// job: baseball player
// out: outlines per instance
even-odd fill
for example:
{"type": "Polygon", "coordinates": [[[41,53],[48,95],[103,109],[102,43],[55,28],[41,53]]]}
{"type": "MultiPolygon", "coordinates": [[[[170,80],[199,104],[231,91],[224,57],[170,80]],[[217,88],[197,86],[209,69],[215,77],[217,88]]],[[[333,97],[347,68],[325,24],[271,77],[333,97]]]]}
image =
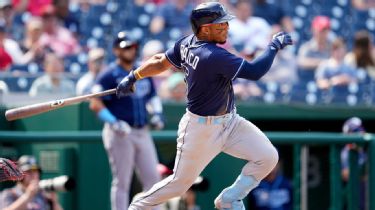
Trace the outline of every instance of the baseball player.
{"type": "MultiPolygon", "coordinates": [[[[119,99],[115,95],[103,97],[99,99],[93,99],[90,104],[90,107],[105,124],[102,133],[104,146],[107,152],[112,172],[111,202],[112,210],[124,210],[128,208],[129,202],[129,194],[134,167],[135,168],[144,190],[148,190],[154,184],[160,180],[161,176],[156,170],[158,162],[156,150],[149,132],[149,128],[146,126],[148,122],[148,112],[152,112],[153,116],[151,120],[153,126],[161,130],[164,124],[161,117],[162,111],[161,101],[156,95],[155,89],[151,77],[138,81],[135,93],[119,99]],[[152,107],[147,111],[146,106],[152,107]]],[[[127,76],[136,66],[135,62],[137,55],[138,47],[138,43],[136,39],[132,38],[131,34],[125,31],[122,31],[117,34],[113,44],[113,51],[116,57],[116,61],[112,63],[99,75],[93,88],[93,92],[116,87],[123,77],[127,76]]]]}
{"type": "Polygon", "coordinates": [[[156,184],[141,197],[132,202],[129,208],[131,210],[149,210],[152,206],[162,203],[171,198],[182,194],[187,191],[197,177],[212,159],[222,152],[248,161],[233,184],[222,191],[214,201],[215,208],[222,209],[244,210],[244,205],[242,200],[274,167],[278,161],[278,155],[277,151],[263,132],[250,122],[236,114],[232,84],[234,79],[241,78],[252,80],[258,80],[268,71],[277,52],[287,46],[292,44],[291,36],[284,32],[277,33],[273,37],[264,53],[253,61],[249,62],[230,53],[216,44],[226,42],[229,26],[227,22],[235,17],[230,15],[219,2],[207,2],[199,5],[191,12],[190,20],[194,34],[183,38],[176,42],[174,46],[163,54],[157,54],[143,64],[124,78],[117,87],[117,96],[122,97],[131,94],[136,82],[146,77],[153,76],[174,66],[184,71],[187,85],[187,109],[179,124],[175,165],[173,174],[156,184]]]}

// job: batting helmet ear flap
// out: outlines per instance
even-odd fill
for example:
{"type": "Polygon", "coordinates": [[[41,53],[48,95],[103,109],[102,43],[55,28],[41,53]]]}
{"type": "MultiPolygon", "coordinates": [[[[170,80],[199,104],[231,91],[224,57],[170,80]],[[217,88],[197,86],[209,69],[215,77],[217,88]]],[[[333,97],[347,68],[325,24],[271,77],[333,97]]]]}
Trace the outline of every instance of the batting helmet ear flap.
{"type": "Polygon", "coordinates": [[[191,12],[190,19],[191,24],[194,34],[198,34],[200,27],[205,24],[214,23],[222,23],[227,22],[235,18],[235,16],[228,13],[222,4],[221,4],[217,2],[208,2],[200,4],[191,12]]]}

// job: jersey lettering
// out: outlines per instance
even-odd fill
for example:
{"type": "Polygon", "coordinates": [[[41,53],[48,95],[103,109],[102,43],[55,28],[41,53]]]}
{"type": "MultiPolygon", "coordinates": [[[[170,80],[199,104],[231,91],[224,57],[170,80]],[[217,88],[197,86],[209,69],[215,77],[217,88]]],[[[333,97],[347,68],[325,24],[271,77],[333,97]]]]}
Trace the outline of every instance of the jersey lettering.
{"type": "Polygon", "coordinates": [[[188,47],[184,46],[186,45],[181,45],[180,51],[181,57],[181,61],[184,62],[190,66],[195,70],[197,66],[199,61],[199,57],[194,55],[193,53],[189,51],[188,47]]]}

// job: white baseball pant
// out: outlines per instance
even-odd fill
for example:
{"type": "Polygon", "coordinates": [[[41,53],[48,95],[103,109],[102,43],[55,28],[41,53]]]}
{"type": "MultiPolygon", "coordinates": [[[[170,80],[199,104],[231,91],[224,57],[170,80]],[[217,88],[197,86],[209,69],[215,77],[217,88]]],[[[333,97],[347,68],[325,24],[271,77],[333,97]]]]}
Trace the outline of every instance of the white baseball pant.
{"type": "Polygon", "coordinates": [[[243,159],[248,161],[242,170],[241,174],[252,176],[259,181],[265,177],[274,167],[278,160],[278,152],[263,132],[253,124],[234,112],[222,116],[202,117],[187,111],[180,121],[178,131],[177,146],[177,150],[173,174],[156,184],[147,192],[143,196],[136,200],[130,205],[129,210],[149,210],[154,206],[163,203],[172,198],[181,195],[187,191],[209,162],[221,152],[224,152],[235,157],[243,159]]]}
{"type": "Polygon", "coordinates": [[[105,124],[102,134],[104,146],[107,152],[112,173],[111,200],[111,204],[112,210],[123,210],[128,209],[129,201],[129,195],[134,168],[135,169],[144,191],[148,190],[157,182],[161,180],[161,176],[157,170],[157,166],[158,162],[156,150],[152,139],[149,132],[148,128],[136,129],[133,127],[131,133],[125,136],[119,135],[110,128],[109,124],[105,124]]]}

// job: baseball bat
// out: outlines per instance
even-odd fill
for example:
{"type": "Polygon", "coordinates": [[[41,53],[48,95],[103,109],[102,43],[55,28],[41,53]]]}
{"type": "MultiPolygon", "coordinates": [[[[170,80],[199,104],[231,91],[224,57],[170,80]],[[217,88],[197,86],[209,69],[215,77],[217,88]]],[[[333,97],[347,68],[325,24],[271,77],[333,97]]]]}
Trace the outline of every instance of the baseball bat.
{"type": "Polygon", "coordinates": [[[24,106],[17,108],[10,109],[5,112],[5,116],[8,121],[10,121],[28,117],[43,113],[50,111],[67,106],[83,102],[92,98],[97,97],[113,94],[116,92],[116,88],[112,89],[111,89],[95,93],[79,96],[73,97],[57,100],[29,105],[24,106]]]}

